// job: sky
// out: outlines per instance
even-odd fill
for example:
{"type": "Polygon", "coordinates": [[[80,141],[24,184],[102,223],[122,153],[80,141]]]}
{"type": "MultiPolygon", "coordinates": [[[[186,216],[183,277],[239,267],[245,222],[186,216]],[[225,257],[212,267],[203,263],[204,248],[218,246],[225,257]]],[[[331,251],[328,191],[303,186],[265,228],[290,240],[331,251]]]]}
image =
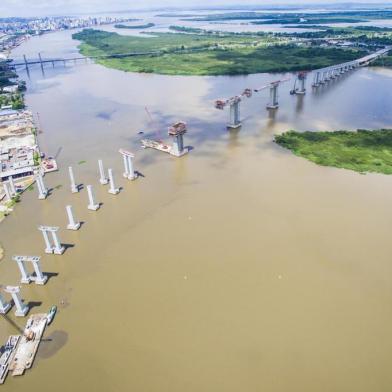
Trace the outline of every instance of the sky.
{"type": "MultiPolygon", "coordinates": [[[[241,4],[254,5],[267,5],[288,4],[295,5],[302,4],[306,5],[323,3],[330,4],[345,2],[345,0],[146,0],[145,0],[0,0],[0,17],[19,16],[33,16],[60,15],[80,13],[106,12],[122,10],[130,10],[150,8],[180,7],[205,6],[229,6],[241,4]]],[[[348,0],[346,1],[357,3],[379,3],[383,0],[348,0]]],[[[389,1],[384,0],[385,4],[389,1]]]]}

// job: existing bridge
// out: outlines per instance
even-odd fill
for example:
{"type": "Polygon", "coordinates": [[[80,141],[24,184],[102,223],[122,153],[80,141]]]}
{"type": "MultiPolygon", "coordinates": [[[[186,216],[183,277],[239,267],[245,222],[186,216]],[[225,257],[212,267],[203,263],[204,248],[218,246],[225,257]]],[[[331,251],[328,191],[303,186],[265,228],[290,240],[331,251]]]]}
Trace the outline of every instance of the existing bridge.
{"type": "Polygon", "coordinates": [[[175,54],[182,53],[182,54],[199,52],[205,50],[205,47],[196,47],[192,48],[181,48],[170,50],[163,50],[140,52],[133,52],[117,54],[110,54],[91,56],[78,56],[67,58],[43,58],[39,52],[38,54],[38,58],[32,59],[27,59],[25,54],[23,56],[23,60],[15,60],[10,63],[10,67],[17,67],[24,66],[27,70],[29,66],[38,64],[41,65],[41,69],[45,64],[52,64],[53,66],[57,63],[63,63],[64,65],[68,62],[86,61],[89,59],[108,59],[123,58],[139,56],[158,56],[166,54],[175,54]]]}
{"type": "Polygon", "coordinates": [[[23,55],[23,61],[14,61],[9,65],[12,67],[24,66],[24,67],[28,68],[29,66],[38,64],[42,66],[45,64],[50,64],[55,65],[55,63],[61,63],[65,64],[67,62],[86,61],[89,59],[94,59],[117,58],[123,58],[135,56],[152,55],[159,55],[162,53],[159,51],[152,51],[148,52],[136,52],[120,54],[101,55],[84,57],[86,56],[80,56],[68,58],[47,58],[43,59],[40,53],[38,54],[38,58],[34,59],[27,59],[25,55],[23,55]]]}
{"type": "Polygon", "coordinates": [[[312,86],[314,87],[318,87],[336,78],[345,73],[361,66],[365,66],[373,61],[389,52],[392,48],[392,46],[388,46],[376,52],[356,60],[339,64],[332,66],[319,69],[314,71],[314,78],[312,86]]]}

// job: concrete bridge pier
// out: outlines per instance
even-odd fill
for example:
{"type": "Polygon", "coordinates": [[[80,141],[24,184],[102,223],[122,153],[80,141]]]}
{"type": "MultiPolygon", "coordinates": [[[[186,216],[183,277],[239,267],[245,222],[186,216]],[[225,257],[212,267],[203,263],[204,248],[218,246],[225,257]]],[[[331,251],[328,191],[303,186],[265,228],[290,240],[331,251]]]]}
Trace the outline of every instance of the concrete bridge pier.
{"type": "Polygon", "coordinates": [[[11,308],[12,307],[11,303],[8,302],[4,300],[4,299],[0,292],[0,314],[4,314],[8,313],[8,312],[11,308]]]}
{"type": "Polygon", "coordinates": [[[123,157],[124,166],[124,170],[123,177],[129,179],[129,180],[133,180],[137,179],[137,175],[135,172],[133,165],[132,159],[134,158],[134,154],[128,151],[122,149],[118,150],[123,157]]]}
{"type": "Polygon", "coordinates": [[[316,71],[314,74],[314,77],[312,86],[314,87],[318,87],[320,84],[320,72],[316,71]]]}
{"type": "Polygon", "coordinates": [[[79,229],[81,225],[80,222],[75,221],[73,214],[72,207],[71,205],[67,205],[66,207],[66,211],[68,219],[68,223],[67,228],[69,230],[73,230],[75,231],[79,229]]]}
{"type": "Polygon", "coordinates": [[[39,194],[38,198],[41,200],[47,199],[46,198],[48,194],[48,191],[45,186],[42,175],[39,173],[36,178],[36,181],[38,189],[39,194]]]}
{"type": "Polygon", "coordinates": [[[278,91],[279,83],[272,83],[270,89],[270,100],[267,106],[267,109],[272,110],[276,109],[279,107],[278,98],[278,91]]]}
{"type": "Polygon", "coordinates": [[[89,202],[88,207],[87,207],[89,210],[96,211],[100,208],[99,204],[95,202],[93,193],[92,186],[91,185],[87,185],[87,190],[89,202]]]}
{"type": "Polygon", "coordinates": [[[54,245],[54,248],[53,253],[59,255],[63,254],[65,250],[65,247],[61,245],[57,235],[58,227],[51,227],[50,229],[50,233],[51,232],[54,245]]]}
{"type": "Polygon", "coordinates": [[[120,189],[115,186],[113,173],[112,169],[108,169],[109,183],[109,188],[108,192],[111,194],[116,195],[120,192],[120,189]]]}
{"type": "Polygon", "coordinates": [[[78,193],[79,191],[79,189],[76,184],[75,181],[73,170],[73,168],[71,166],[67,169],[69,170],[69,174],[71,186],[71,192],[74,193],[78,193]]]}
{"type": "Polygon", "coordinates": [[[124,178],[128,178],[130,172],[129,171],[128,160],[126,155],[124,154],[123,155],[124,172],[123,175],[124,178]]]}
{"type": "Polygon", "coordinates": [[[44,71],[44,65],[42,59],[40,51],[38,54],[39,59],[42,72],[44,71]]]}
{"type": "Polygon", "coordinates": [[[33,268],[35,272],[35,278],[33,278],[35,282],[35,284],[39,285],[43,285],[47,282],[48,278],[48,276],[43,274],[40,267],[40,257],[38,256],[33,256],[29,258],[33,266],[33,268]]]}
{"type": "Polygon", "coordinates": [[[32,281],[39,285],[43,285],[47,282],[48,277],[41,272],[40,263],[40,256],[14,256],[13,258],[17,263],[20,270],[22,277],[20,282],[28,284],[32,281]],[[30,262],[33,266],[35,272],[35,276],[28,273],[24,263],[30,262]]]}
{"type": "Polygon", "coordinates": [[[240,112],[240,105],[241,99],[237,96],[230,104],[230,121],[228,125],[227,124],[227,128],[231,129],[235,129],[241,127],[240,112]]]}
{"type": "Polygon", "coordinates": [[[179,134],[173,137],[172,151],[172,155],[174,155],[178,157],[184,154],[184,147],[183,134],[179,134]]]}
{"type": "Polygon", "coordinates": [[[45,245],[45,253],[49,254],[53,254],[53,251],[54,249],[49,239],[48,232],[45,226],[40,226],[38,229],[40,230],[43,236],[44,241],[45,245]]]}
{"type": "Polygon", "coordinates": [[[59,227],[46,226],[39,226],[38,229],[42,232],[46,248],[45,249],[45,253],[50,254],[54,254],[52,253],[59,255],[63,254],[65,250],[65,247],[61,245],[61,244],[58,238],[57,233],[59,229],[59,227]],[[52,236],[53,244],[51,242],[49,238],[49,232],[52,236]]]}
{"type": "Polygon", "coordinates": [[[23,54],[24,61],[26,70],[28,72],[29,71],[28,62],[25,54],[23,54]]]}
{"type": "Polygon", "coordinates": [[[11,294],[13,300],[16,307],[15,316],[18,317],[25,317],[29,310],[29,308],[22,300],[19,293],[20,293],[20,287],[18,286],[6,286],[4,290],[8,293],[11,294]]]}
{"type": "Polygon", "coordinates": [[[100,177],[100,184],[104,185],[108,184],[108,179],[105,174],[104,169],[103,162],[102,160],[98,160],[99,171],[100,177]]]}
{"type": "Polygon", "coordinates": [[[296,94],[303,95],[306,93],[306,78],[307,78],[305,73],[300,75],[299,75],[298,79],[299,83],[299,87],[297,91],[296,90],[296,94]]]}
{"type": "Polygon", "coordinates": [[[21,283],[24,284],[28,284],[32,281],[32,277],[28,272],[25,265],[26,258],[23,256],[14,256],[13,259],[17,264],[19,268],[21,275],[21,283]]]}

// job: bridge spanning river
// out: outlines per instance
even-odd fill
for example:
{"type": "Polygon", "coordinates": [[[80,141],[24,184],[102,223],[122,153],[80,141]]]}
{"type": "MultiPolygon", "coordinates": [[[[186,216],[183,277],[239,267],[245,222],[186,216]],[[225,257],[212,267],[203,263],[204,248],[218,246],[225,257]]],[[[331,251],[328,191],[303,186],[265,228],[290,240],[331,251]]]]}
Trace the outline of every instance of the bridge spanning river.
{"type": "MultiPolygon", "coordinates": [[[[44,59],[39,52],[38,57],[34,59],[27,59],[25,55],[23,55],[23,61],[19,60],[15,60],[11,63],[11,67],[18,67],[23,66],[27,68],[30,66],[39,64],[42,68],[46,64],[52,64],[53,66],[57,63],[63,63],[64,65],[68,62],[86,61],[89,59],[106,59],[123,58],[141,56],[157,56],[168,53],[166,51],[149,51],[145,52],[133,52],[118,54],[113,54],[90,56],[89,57],[81,56],[66,58],[54,58],[44,59]]],[[[315,71],[315,77],[313,85],[317,86],[332,78],[339,73],[343,73],[348,70],[356,68],[356,67],[366,65],[384,55],[392,49],[392,46],[388,46],[376,52],[356,60],[316,70],[315,71]]],[[[195,48],[191,49],[178,49],[169,52],[171,53],[184,53],[203,51],[206,48],[195,48]]]]}
{"type": "Polygon", "coordinates": [[[312,86],[317,87],[324,84],[342,74],[346,72],[361,66],[365,66],[373,61],[389,52],[392,48],[392,46],[388,46],[384,48],[366,56],[352,61],[339,64],[332,66],[319,69],[314,71],[314,78],[312,86]]]}
{"type": "Polygon", "coordinates": [[[61,63],[65,64],[68,62],[87,61],[89,59],[109,59],[122,58],[142,56],[158,56],[166,54],[173,54],[184,53],[182,54],[204,51],[206,47],[198,47],[196,48],[176,49],[168,51],[169,50],[164,50],[141,52],[133,52],[117,54],[111,54],[91,56],[81,56],[66,58],[43,58],[39,52],[37,58],[33,59],[27,59],[25,55],[23,55],[23,60],[15,60],[9,65],[12,67],[18,67],[23,66],[27,68],[30,66],[40,64],[42,68],[42,66],[46,64],[52,64],[53,66],[57,63],[61,63]]]}

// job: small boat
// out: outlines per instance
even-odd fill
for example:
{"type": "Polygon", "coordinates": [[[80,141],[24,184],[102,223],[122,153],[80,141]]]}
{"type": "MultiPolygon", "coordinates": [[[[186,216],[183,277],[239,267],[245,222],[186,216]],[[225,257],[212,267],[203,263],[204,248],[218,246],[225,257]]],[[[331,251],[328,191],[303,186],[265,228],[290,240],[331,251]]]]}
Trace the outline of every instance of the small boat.
{"type": "Polygon", "coordinates": [[[47,325],[50,325],[54,318],[57,311],[57,306],[52,306],[47,314],[47,325]]]}

